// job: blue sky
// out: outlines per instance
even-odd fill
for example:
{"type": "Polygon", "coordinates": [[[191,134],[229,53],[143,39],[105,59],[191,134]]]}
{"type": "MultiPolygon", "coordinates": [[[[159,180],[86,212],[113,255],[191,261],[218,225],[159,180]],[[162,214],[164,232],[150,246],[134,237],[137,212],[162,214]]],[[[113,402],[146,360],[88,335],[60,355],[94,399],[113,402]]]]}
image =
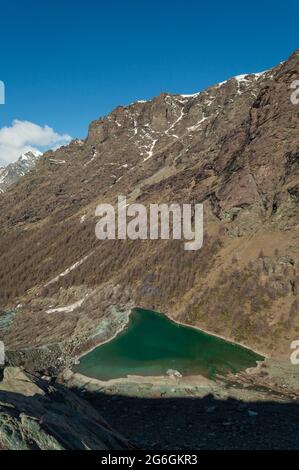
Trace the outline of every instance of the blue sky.
{"type": "Polygon", "coordinates": [[[299,3],[293,0],[285,2],[265,1],[183,1],[136,1],[56,0],[45,2],[31,0],[13,1],[0,3],[0,34],[1,46],[0,79],[6,83],[6,104],[0,107],[0,129],[11,124],[13,120],[28,121],[41,126],[48,125],[60,134],[68,134],[74,137],[85,137],[89,122],[107,113],[119,104],[128,104],[138,99],[148,99],[164,91],[176,93],[192,93],[237,74],[259,71],[269,68],[288,57],[299,46],[298,33],[299,3]]]}

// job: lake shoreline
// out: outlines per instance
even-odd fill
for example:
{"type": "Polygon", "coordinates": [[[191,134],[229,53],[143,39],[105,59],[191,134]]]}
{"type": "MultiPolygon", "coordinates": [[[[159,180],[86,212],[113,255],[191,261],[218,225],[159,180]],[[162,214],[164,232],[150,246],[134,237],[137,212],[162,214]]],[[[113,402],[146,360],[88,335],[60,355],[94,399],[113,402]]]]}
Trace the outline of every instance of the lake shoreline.
{"type": "Polygon", "coordinates": [[[80,358],[81,358],[93,351],[97,348],[105,344],[110,342],[114,339],[120,334],[125,331],[129,324],[130,318],[132,314],[133,308],[131,308],[128,312],[126,322],[117,329],[113,335],[109,338],[96,344],[84,351],[77,355],[77,359],[80,363],[80,358]]]}
{"type": "MultiPolygon", "coordinates": [[[[151,372],[146,365],[149,358],[145,353],[144,359],[140,359],[139,372],[130,366],[130,360],[126,361],[121,365],[119,375],[112,366],[111,372],[107,369],[105,375],[100,375],[95,371],[104,368],[106,361],[118,364],[120,352],[113,360],[114,349],[119,348],[119,344],[123,344],[125,348],[134,348],[133,344],[139,344],[136,349],[146,347],[148,351],[153,351],[153,359],[155,361],[156,333],[160,332],[161,338],[157,341],[162,341],[165,358],[173,362],[173,366],[168,365],[169,369],[178,370],[183,376],[200,374],[211,379],[223,367],[228,367],[235,371],[255,368],[264,361],[265,356],[243,345],[206,331],[196,326],[192,326],[176,320],[163,313],[137,307],[126,309],[126,316],[122,318],[122,324],[114,325],[118,327],[111,336],[103,341],[94,343],[88,350],[81,353],[74,367],[74,371],[86,376],[106,381],[111,379],[122,378],[126,380],[128,375],[134,375],[144,377],[150,376],[164,377],[167,364],[163,363],[163,355],[157,358],[158,362],[151,372]],[[184,355],[185,348],[181,344],[181,353],[174,349],[174,344],[180,343],[183,337],[186,345],[191,365],[178,362],[184,355]],[[200,372],[200,366],[196,369],[191,361],[198,361],[197,356],[202,363],[204,372],[200,372]],[[218,354],[218,362],[214,363],[213,354],[218,354]],[[87,372],[86,367],[96,368],[94,372],[87,372]],[[101,352],[100,347],[112,343],[107,347],[101,352]],[[142,328],[141,323],[146,333],[134,328],[142,328]],[[226,356],[222,357],[221,348],[223,348],[226,356]],[[113,343],[114,338],[118,338],[117,343],[113,343]],[[132,313],[135,318],[130,322],[132,313]],[[197,351],[193,359],[193,351],[197,351]],[[168,332],[167,328],[175,333],[168,332]],[[232,365],[227,366],[225,361],[232,365]],[[169,325],[165,330],[165,324],[169,325]],[[202,340],[204,345],[200,346],[202,340]],[[197,334],[199,339],[197,344],[197,334]],[[211,349],[216,345],[216,349],[211,349]],[[94,352],[99,347],[99,351],[94,352]]],[[[133,354],[133,364],[135,359],[133,354]]]]}
{"type": "MultiPolygon", "coordinates": [[[[201,327],[192,325],[179,321],[176,320],[171,317],[166,316],[172,321],[180,325],[198,330],[209,335],[223,340],[229,343],[240,346],[259,355],[265,357],[263,358],[268,358],[269,354],[259,351],[258,350],[248,346],[243,343],[239,342],[236,341],[219,334],[214,333],[201,327]]],[[[264,361],[260,361],[258,362],[262,362],[264,361]]]]}
{"type": "Polygon", "coordinates": [[[149,383],[156,385],[178,386],[183,387],[193,385],[205,387],[211,386],[217,382],[213,379],[210,379],[200,374],[192,375],[187,375],[179,378],[174,376],[162,375],[139,375],[129,374],[125,377],[114,378],[106,380],[87,376],[79,372],[67,371],[67,379],[68,381],[70,376],[75,378],[82,383],[95,384],[99,386],[108,388],[113,385],[128,384],[145,385],[149,383]]]}

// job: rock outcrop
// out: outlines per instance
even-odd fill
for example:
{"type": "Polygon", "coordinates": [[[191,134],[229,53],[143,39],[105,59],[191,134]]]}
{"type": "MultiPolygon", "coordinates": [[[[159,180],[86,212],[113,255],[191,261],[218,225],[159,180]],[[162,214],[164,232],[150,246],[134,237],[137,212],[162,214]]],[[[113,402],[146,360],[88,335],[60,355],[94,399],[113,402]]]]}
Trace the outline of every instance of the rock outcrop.
{"type": "Polygon", "coordinates": [[[133,448],[128,442],[111,429],[96,409],[70,390],[59,384],[52,384],[48,381],[29,374],[17,368],[5,368],[4,376],[0,384],[0,449],[13,450],[85,450],[89,449],[100,450],[121,450],[133,448]]]}

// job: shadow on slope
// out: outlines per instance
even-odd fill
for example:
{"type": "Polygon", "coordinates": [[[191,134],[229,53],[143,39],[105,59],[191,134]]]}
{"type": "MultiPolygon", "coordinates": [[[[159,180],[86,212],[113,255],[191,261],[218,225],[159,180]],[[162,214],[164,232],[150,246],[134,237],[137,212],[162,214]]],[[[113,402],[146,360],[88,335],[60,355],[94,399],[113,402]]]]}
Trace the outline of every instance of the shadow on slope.
{"type": "Polygon", "coordinates": [[[10,380],[3,381],[0,388],[0,449],[15,450],[84,450],[88,449],[109,450],[117,450],[132,449],[131,445],[117,433],[113,431],[99,413],[85,400],[64,386],[44,381],[13,369],[10,380]]]}
{"type": "Polygon", "coordinates": [[[299,449],[299,402],[284,403],[272,402],[245,402],[230,398],[226,400],[217,399],[211,395],[201,398],[140,398],[85,392],[84,396],[110,424],[117,431],[137,447],[149,450],[168,450],[232,449],[245,450],[262,449],[266,450],[279,449],[299,449]]]}

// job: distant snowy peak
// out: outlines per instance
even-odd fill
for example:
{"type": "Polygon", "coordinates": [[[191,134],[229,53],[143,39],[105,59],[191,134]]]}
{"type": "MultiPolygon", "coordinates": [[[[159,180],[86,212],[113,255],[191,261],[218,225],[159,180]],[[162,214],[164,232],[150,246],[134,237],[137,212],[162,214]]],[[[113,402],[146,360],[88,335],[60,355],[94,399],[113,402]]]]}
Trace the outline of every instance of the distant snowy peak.
{"type": "Polygon", "coordinates": [[[23,176],[31,170],[35,166],[37,159],[43,154],[37,150],[29,150],[29,151],[22,153],[18,160],[10,164],[3,168],[0,168],[0,193],[2,193],[10,186],[15,183],[23,176]]]}
{"type": "Polygon", "coordinates": [[[41,152],[37,150],[31,150],[21,154],[18,161],[22,162],[27,161],[31,161],[36,160],[36,158],[42,155],[42,152],[41,152]]]}

